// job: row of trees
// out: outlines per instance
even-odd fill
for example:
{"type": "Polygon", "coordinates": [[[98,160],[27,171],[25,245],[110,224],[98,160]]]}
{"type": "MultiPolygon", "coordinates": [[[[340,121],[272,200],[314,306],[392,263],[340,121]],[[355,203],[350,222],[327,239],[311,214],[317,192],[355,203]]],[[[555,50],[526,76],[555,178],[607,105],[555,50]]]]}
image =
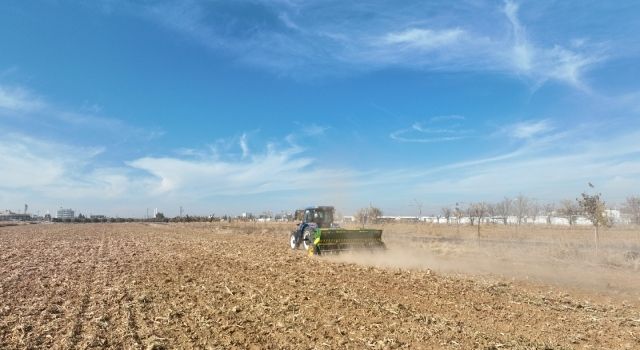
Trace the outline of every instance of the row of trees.
{"type": "MultiPolygon", "coordinates": [[[[559,208],[552,204],[538,206],[535,202],[521,195],[514,199],[506,198],[497,204],[490,204],[483,202],[471,203],[466,210],[472,226],[477,221],[477,231],[480,236],[480,229],[483,218],[499,216],[507,225],[509,217],[515,217],[518,226],[529,217],[533,217],[534,221],[541,215],[546,215],[547,223],[551,223],[551,216],[560,214],[566,217],[571,225],[575,222],[575,218],[579,215],[584,217],[590,221],[594,228],[594,237],[596,253],[598,253],[599,243],[599,227],[612,226],[612,219],[606,212],[606,204],[602,199],[600,193],[592,194],[585,192],[574,201],[565,200],[561,202],[559,208]]],[[[634,223],[640,224],[640,197],[632,196],[627,199],[622,211],[631,216],[634,223]]],[[[443,216],[449,221],[452,213],[456,216],[459,222],[463,212],[457,204],[454,210],[447,208],[442,209],[443,216]]]]}
{"type": "MultiPolygon", "coordinates": [[[[585,200],[584,195],[590,195],[584,192],[581,199],[573,200],[563,200],[557,203],[550,203],[540,204],[535,200],[522,195],[512,198],[505,197],[502,201],[495,203],[479,202],[469,203],[466,207],[457,202],[455,208],[443,207],[438,218],[444,217],[449,224],[453,218],[460,219],[466,216],[470,218],[472,226],[476,220],[482,220],[487,217],[498,218],[503,221],[505,225],[509,223],[509,218],[515,218],[515,225],[532,222],[536,222],[539,218],[544,217],[549,225],[553,216],[565,217],[571,225],[575,224],[577,216],[586,216],[585,208],[581,206],[581,202],[585,200]]],[[[632,223],[640,225],[640,196],[632,196],[627,198],[624,204],[621,208],[621,212],[629,216],[632,223]]],[[[599,200],[601,194],[597,194],[599,200]]]]}
{"type": "MultiPolygon", "coordinates": [[[[465,207],[464,203],[456,203],[455,208],[443,207],[437,218],[445,218],[448,224],[454,220],[459,223],[463,217],[468,217],[471,225],[479,224],[486,218],[492,218],[500,220],[506,225],[510,223],[510,219],[515,219],[515,224],[518,225],[536,222],[542,217],[551,225],[553,217],[565,217],[570,225],[575,225],[577,217],[582,216],[594,222],[597,211],[598,222],[605,222],[600,217],[606,217],[605,212],[606,208],[600,194],[581,193],[581,198],[574,200],[563,200],[556,203],[539,204],[536,200],[525,196],[521,194],[514,198],[506,197],[498,203],[479,202],[469,203],[465,207]]],[[[621,208],[621,212],[629,216],[632,223],[640,225],[640,196],[629,196],[621,208]]],[[[371,205],[359,210],[355,215],[355,221],[364,224],[376,222],[383,214],[381,209],[371,205]]]]}
{"type": "Polygon", "coordinates": [[[479,202],[469,203],[466,207],[461,203],[456,203],[455,208],[445,207],[441,209],[441,217],[445,217],[448,223],[454,218],[460,219],[465,216],[469,217],[472,225],[477,220],[481,220],[487,217],[498,217],[506,226],[510,217],[515,218],[517,225],[531,221],[536,221],[540,217],[545,217],[550,224],[552,215],[561,215],[569,218],[572,225],[575,221],[575,217],[579,211],[576,203],[568,200],[559,202],[560,204],[551,203],[540,205],[535,201],[523,195],[520,195],[514,198],[505,197],[502,201],[495,203],[479,202]]]}

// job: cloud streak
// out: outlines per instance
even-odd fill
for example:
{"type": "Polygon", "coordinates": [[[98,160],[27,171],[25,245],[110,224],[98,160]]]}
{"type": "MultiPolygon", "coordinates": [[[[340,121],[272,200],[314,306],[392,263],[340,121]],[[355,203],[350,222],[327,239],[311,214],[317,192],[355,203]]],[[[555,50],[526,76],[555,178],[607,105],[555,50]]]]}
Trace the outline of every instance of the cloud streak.
{"type": "Polygon", "coordinates": [[[221,195],[247,195],[282,191],[327,189],[334,182],[350,181],[355,174],[349,170],[333,169],[319,169],[313,166],[315,161],[310,158],[298,155],[299,150],[295,148],[290,148],[279,150],[269,147],[266,153],[252,156],[249,160],[241,161],[236,160],[224,161],[217,159],[188,159],[165,157],[145,157],[126,163],[131,167],[145,171],[154,177],[152,192],[156,194],[175,194],[202,197],[221,195]]]}
{"type": "Polygon", "coordinates": [[[529,121],[521,122],[506,126],[503,129],[504,132],[511,137],[517,139],[530,139],[539,135],[547,133],[553,130],[553,128],[550,121],[545,119],[546,120],[529,121]]]}
{"type": "Polygon", "coordinates": [[[550,79],[561,81],[582,89],[586,88],[581,76],[589,67],[604,59],[603,54],[599,52],[588,54],[576,52],[559,45],[554,45],[549,48],[538,47],[531,42],[524,27],[518,17],[519,5],[513,1],[506,0],[503,10],[510,23],[512,29],[511,50],[510,56],[506,58],[512,64],[515,71],[534,79],[539,85],[550,79]]]}
{"type": "Polygon", "coordinates": [[[241,62],[262,67],[282,75],[303,78],[375,70],[387,67],[402,67],[419,70],[480,71],[505,73],[531,81],[537,87],[550,80],[562,82],[581,89],[587,89],[583,76],[592,67],[606,58],[601,48],[585,44],[584,38],[568,38],[569,43],[580,41],[582,45],[562,45],[555,43],[534,43],[527,28],[519,18],[520,4],[509,0],[500,8],[469,4],[463,5],[414,3],[404,6],[372,2],[366,5],[349,2],[337,2],[323,6],[309,1],[283,2],[239,1],[224,5],[191,1],[161,1],[145,5],[123,0],[129,13],[139,15],[185,35],[196,42],[217,52],[223,52],[241,62]]]}
{"type": "Polygon", "coordinates": [[[464,121],[464,117],[456,115],[438,116],[430,118],[427,122],[416,122],[410,126],[412,127],[396,130],[389,135],[391,139],[399,142],[416,143],[433,143],[460,140],[466,138],[471,137],[473,130],[462,128],[460,122],[464,121]]]}
{"type": "Polygon", "coordinates": [[[428,51],[430,50],[441,49],[459,42],[466,32],[458,28],[441,30],[422,29],[416,28],[412,28],[399,32],[394,32],[384,35],[380,40],[382,45],[394,45],[403,46],[407,49],[414,49],[428,51]]]}
{"type": "Polygon", "coordinates": [[[115,143],[131,140],[139,140],[148,141],[162,137],[166,133],[162,129],[155,127],[140,128],[127,123],[117,118],[101,116],[90,112],[80,112],[64,108],[50,101],[45,97],[26,87],[18,85],[8,85],[0,82],[0,119],[0,125],[8,129],[13,125],[25,125],[37,123],[40,130],[52,129],[52,134],[61,134],[75,132],[80,129],[83,135],[93,135],[97,138],[103,138],[108,134],[115,143]]]}
{"type": "Polygon", "coordinates": [[[28,90],[18,86],[8,86],[0,84],[0,110],[4,110],[10,112],[32,112],[37,111],[45,107],[45,103],[38,97],[28,90]]]}

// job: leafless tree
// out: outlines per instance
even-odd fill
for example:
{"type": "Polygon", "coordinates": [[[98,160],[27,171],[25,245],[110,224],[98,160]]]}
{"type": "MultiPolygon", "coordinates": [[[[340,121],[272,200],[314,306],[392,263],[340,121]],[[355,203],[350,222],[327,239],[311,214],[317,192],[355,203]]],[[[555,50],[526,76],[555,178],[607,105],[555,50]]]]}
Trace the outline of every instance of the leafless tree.
{"type": "Polygon", "coordinates": [[[473,226],[474,226],[476,218],[475,215],[475,207],[474,209],[475,203],[471,203],[467,208],[467,216],[469,217],[470,225],[473,226]]]}
{"type": "Polygon", "coordinates": [[[530,202],[528,198],[521,194],[519,194],[515,199],[513,205],[514,203],[514,213],[517,219],[517,226],[521,225],[523,219],[527,215],[528,209],[529,211],[530,202]]]}
{"type": "Polygon", "coordinates": [[[512,204],[512,200],[510,198],[506,197],[501,201],[495,204],[495,212],[498,217],[499,215],[502,221],[505,226],[508,222],[508,218],[510,214],[512,204]]]}
{"type": "Polygon", "coordinates": [[[486,216],[492,219],[491,222],[493,222],[493,218],[496,214],[496,205],[494,205],[490,203],[486,203],[487,208],[486,212],[486,216]]]}
{"type": "Polygon", "coordinates": [[[567,218],[570,226],[574,226],[576,217],[579,213],[579,208],[575,201],[568,200],[562,200],[560,203],[560,208],[558,211],[559,213],[567,218]]]}
{"type": "Polygon", "coordinates": [[[487,215],[489,207],[487,203],[483,202],[477,202],[479,203],[474,203],[470,205],[469,209],[470,217],[475,217],[477,220],[477,232],[478,238],[480,235],[480,228],[483,218],[487,215]]]}
{"type": "Polygon", "coordinates": [[[548,203],[543,205],[543,211],[546,217],[546,222],[549,226],[551,223],[552,216],[555,210],[555,204],[553,203],[548,203]]]}
{"type": "Polygon", "coordinates": [[[640,196],[631,196],[626,199],[625,203],[622,208],[624,213],[630,215],[633,223],[640,226],[640,196]]]}
{"type": "Polygon", "coordinates": [[[503,200],[495,205],[495,211],[496,215],[501,217],[505,226],[508,224],[508,218],[512,211],[513,201],[513,200],[507,197],[506,196],[503,200]]]}
{"type": "Polygon", "coordinates": [[[531,201],[528,207],[527,216],[532,218],[532,222],[534,225],[537,219],[537,218],[540,214],[541,208],[539,204],[534,201],[531,201]]]}
{"type": "Polygon", "coordinates": [[[456,233],[460,234],[459,233],[459,228],[460,222],[464,214],[464,210],[460,208],[460,204],[458,203],[457,202],[453,213],[456,218],[456,233]]]}
{"type": "Polygon", "coordinates": [[[448,225],[449,223],[450,225],[450,219],[452,215],[452,211],[451,208],[447,207],[443,207],[441,210],[442,215],[446,220],[448,225]]]}
{"type": "Polygon", "coordinates": [[[364,225],[370,223],[375,223],[383,215],[382,210],[376,207],[371,206],[360,209],[355,215],[357,221],[364,225]]]}

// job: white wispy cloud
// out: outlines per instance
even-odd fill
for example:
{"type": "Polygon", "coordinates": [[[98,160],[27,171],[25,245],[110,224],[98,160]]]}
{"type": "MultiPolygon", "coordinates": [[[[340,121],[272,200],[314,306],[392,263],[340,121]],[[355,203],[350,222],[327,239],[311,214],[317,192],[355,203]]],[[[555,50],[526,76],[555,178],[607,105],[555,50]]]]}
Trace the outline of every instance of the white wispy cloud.
{"type": "Polygon", "coordinates": [[[389,135],[391,139],[401,142],[420,143],[433,143],[459,140],[472,136],[473,130],[463,128],[459,121],[464,121],[464,117],[457,115],[449,115],[447,116],[438,116],[430,118],[427,122],[416,122],[410,126],[412,127],[396,130],[389,135]]]}
{"type": "Polygon", "coordinates": [[[378,49],[364,52],[379,64],[399,64],[415,68],[460,71],[492,71],[508,73],[531,80],[535,86],[539,86],[550,80],[562,82],[584,90],[588,89],[582,78],[586,71],[605,58],[601,50],[590,51],[584,46],[576,46],[572,49],[556,44],[537,44],[532,41],[518,16],[519,5],[512,1],[506,1],[502,9],[510,31],[501,36],[490,35],[482,32],[463,29],[457,27],[438,29],[415,27],[396,32],[389,32],[374,40],[378,49]]]}
{"type": "Polygon", "coordinates": [[[57,154],[56,149],[35,140],[25,137],[21,137],[14,135],[3,135],[2,139],[0,139],[0,162],[4,170],[0,172],[0,186],[6,188],[22,188],[32,186],[38,186],[49,185],[61,177],[64,173],[65,165],[68,161],[58,158],[66,153],[64,152],[57,154]]]}
{"type": "Polygon", "coordinates": [[[347,74],[393,66],[399,66],[422,70],[479,71],[506,73],[529,80],[537,87],[550,80],[562,82],[584,90],[589,89],[584,81],[584,74],[597,64],[607,58],[602,46],[590,45],[587,37],[570,38],[564,46],[556,42],[546,42],[541,38],[533,41],[530,29],[519,18],[520,4],[510,0],[497,7],[470,3],[446,6],[418,2],[405,6],[393,6],[375,2],[364,5],[350,2],[335,3],[330,6],[319,6],[312,2],[239,2],[260,13],[264,21],[257,22],[246,16],[250,12],[227,11],[235,5],[221,7],[214,3],[186,1],[163,1],[146,4],[126,2],[129,12],[152,20],[180,33],[213,50],[228,53],[239,61],[273,70],[278,74],[299,77],[330,76],[336,74],[347,74]]]}
{"type": "Polygon", "coordinates": [[[286,12],[283,12],[279,14],[278,17],[288,28],[296,30],[300,30],[300,27],[295,23],[294,23],[286,12]]]}
{"type": "Polygon", "coordinates": [[[439,30],[423,29],[415,28],[411,28],[406,30],[398,32],[394,32],[386,34],[381,38],[381,43],[387,45],[398,45],[407,48],[425,50],[442,49],[449,45],[456,44],[465,33],[464,31],[458,28],[439,30]]]}
{"type": "Polygon", "coordinates": [[[498,198],[503,195],[514,195],[522,192],[544,201],[553,201],[565,198],[571,199],[583,190],[586,183],[590,181],[599,184],[599,189],[608,198],[614,201],[620,201],[640,185],[640,160],[636,155],[640,151],[640,147],[629,142],[631,138],[640,137],[637,132],[606,141],[599,140],[580,143],[569,152],[551,152],[544,154],[532,154],[526,151],[515,157],[510,157],[502,161],[487,163],[461,168],[446,177],[440,177],[424,183],[419,187],[426,193],[443,193],[448,191],[450,195],[471,199],[478,198],[498,198]],[[623,187],[615,186],[623,180],[634,186],[623,187]]]}
{"type": "MultiPolygon", "coordinates": [[[[355,184],[361,175],[353,170],[318,166],[315,159],[303,155],[305,150],[296,145],[279,146],[272,143],[266,144],[262,151],[238,153],[216,154],[213,149],[179,149],[175,155],[147,156],[126,161],[120,166],[104,165],[97,159],[105,148],[87,147],[36,138],[22,134],[12,134],[0,133],[0,162],[7,171],[0,172],[0,192],[21,193],[23,198],[36,198],[40,201],[56,201],[67,202],[81,200],[103,204],[107,201],[126,202],[163,201],[179,198],[188,198],[194,202],[213,196],[276,193],[298,190],[312,191],[321,190],[327,191],[341,184],[355,184]]],[[[246,133],[239,139],[246,140],[246,133]]]]}
{"type": "Polygon", "coordinates": [[[249,156],[250,152],[249,145],[248,147],[247,134],[245,133],[243,133],[239,141],[239,145],[242,151],[242,158],[245,158],[249,156]]]}
{"type": "Polygon", "coordinates": [[[153,179],[150,189],[156,195],[166,195],[189,196],[195,198],[201,198],[224,195],[251,195],[269,193],[279,193],[296,190],[314,191],[321,190],[330,190],[338,184],[351,183],[355,184],[359,174],[352,170],[316,166],[316,159],[303,155],[304,150],[297,146],[279,147],[273,144],[267,144],[264,152],[256,153],[248,157],[221,159],[217,157],[192,159],[177,157],[146,157],[127,162],[128,166],[145,172],[151,175],[153,179]]]}
{"type": "Polygon", "coordinates": [[[503,10],[507,17],[512,27],[512,60],[516,69],[524,71],[530,71],[532,68],[532,60],[535,49],[532,46],[526,36],[526,31],[521,24],[517,14],[519,7],[514,1],[506,1],[503,10]]]}
{"type": "MultiPolygon", "coordinates": [[[[614,201],[623,198],[631,188],[640,184],[640,145],[637,141],[640,135],[637,131],[622,132],[600,136],[596,133],[589,136],[580,129],[574,129],[567,135],[534,120],[522,125],[520,136],[528,141],[503,154],[485,156],[478,154],[461,161],[428,164],[424,166],[408,166],[403,169],[380,169],[356,170],[346,167],[327,166],[323,161],[306,155],[313,149],[306,149],[292,143],[281,145],[270,143],[246,156],[230,150],[225,155],[214,154],[212,149],[190,149],[170,155],[146,156],[129,160],[118,166],[104,166],[96,159],[105,149],[82,147],[15,134],[0,134],[0,163],[12,170],[0,173],[0,193],[13,193],[13,198],[36,198],[40,201],[80,202],[116,206],[125,203],[175,203],[179,200],[202,204],[217,196],[249,196],[254,199],[271,193],[277,198],[300,190],[312,196],[330,194],[328,201],[361,192],[372,198],[384,197],[391,201],[422,194],[465,200],[491,199],[522,192],[546,200],[555,200],[576,195],[586,181],[595,181],[607,198],[614,201]],[[385,192],[390,186],[395,189],[393,195],[385,192]]],[[[460,118],[433,118],[441,123],[461,120],[460,118]]]]}
{"type": "MultiPolygon", "coordinates": [[[[514,1],[506,0],[503,10],[510,23],[512,29],[511,48],[510,53],[505,59],[511,63],[515,71],[530,77],[541,84],[550,79],[561,81],[583,89],[586,89],[582,77],[587,68],[604,59],[602,52],[585,53],[573,51],[559,45],[553,45],[549,47],[541,47],[532,43],[525,28],[521,23],[518,17],[519,5],[514,1]]],[[[573,45],[576,50],[584,45],[573,45]]],[[[581,38],[582,44],[585,40],[581,38]]]]}
{"type": "Polygon", "coordinates": [[[0,139],[0,163],[5,171],[0,172],[0,187],[7,189],[24,189],[35,188],[45,192],[48,186],[60,186],[74,178],[77,170],[82,169],[91,162],[93,158],[103,152],[102,148],[86,148],[68,145],[61,143],[41,140],[22,134],[10,134],[2,133],[0,139]]]}
{"type": "Polygon", "coordinates": [[[20,86],[8,86],[0,84],[0,110],[3,109],[12,112],[31,112],[39,110],[45,107],[45,103],[37,96],[30,91],[20,86]]]}
{"type": "Polygon", "coordinates": [[[518,139],[529,139],[549,132],[553,130],[551,123],[547,118],[543,120],[525,121],[506,126],[502,129],[506,133],[511,137],[518,139]]]}
{"type": "MultiPolygon", "coordinates": [[[[0,82],[0,117],[10,117],[27,122],[38,123],[40,129],[51,128],[58,132],[75,128],[82,128],[84,134],[92,131],[104,137],[108,132],[113,137],[122,140],[132,139],[149,141],[163,136],[165,131],[157,127],[137,127],[117,118],[99,115],[89,111],[74,110],[63,107],[51,101],[45,96],[23,85],[8,85],[0,82]]],[[[99,111],[99,107],[91,106],[87,110],[99,111]]]]}
{"type": "MultiPolygon", "coordinates": [[[[526,138],[527,142],[506,153],[470,161],[457,162],[433,168],[423,172],[418,171],[405,173],[405,179],[423,179],[417,191],[434,195],[444,195],[462,200],[493,200],[502,196],[523,193],[542,201],[556,201],[560,199],[571,199],[583,190],[586,183],[591,181],[598,184],[598,189],[612,202],[620,201],[632,193],[634,188],[640,185],[640,144],[635,140],[640,139],[640,132],[633,130],[618,132],[601,131],[600,133],[590,133],[583,128],[574,128],[568,131],[558,131],[539,122],[532,122],[522,125],[520,137],[526,138]]],[[[504,136],[515,137],[513,130],[504,136]]]]}
{"type": "Polygon", "coordinates": [[[328,126],[324,126],[313,123],[306,125],[301,124],[303,123],[298,123],[298,125],[300,125],[302,133],[308,136],[319,136],[324,135],[326,131],[330,129],[330,127],[328,126]]]}

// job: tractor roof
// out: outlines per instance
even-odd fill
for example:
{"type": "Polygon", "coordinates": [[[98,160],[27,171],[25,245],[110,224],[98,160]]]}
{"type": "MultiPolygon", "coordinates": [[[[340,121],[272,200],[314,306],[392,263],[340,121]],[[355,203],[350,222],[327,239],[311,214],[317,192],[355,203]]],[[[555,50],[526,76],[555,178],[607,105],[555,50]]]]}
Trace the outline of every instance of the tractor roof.
{"type": "Polygon", "coordinates": [[[304,210],[314,210],[318,209],[325,210],[332,210],[335,208],[332,206],[317,206],[315,207],[308,207],[304,210]]]}

